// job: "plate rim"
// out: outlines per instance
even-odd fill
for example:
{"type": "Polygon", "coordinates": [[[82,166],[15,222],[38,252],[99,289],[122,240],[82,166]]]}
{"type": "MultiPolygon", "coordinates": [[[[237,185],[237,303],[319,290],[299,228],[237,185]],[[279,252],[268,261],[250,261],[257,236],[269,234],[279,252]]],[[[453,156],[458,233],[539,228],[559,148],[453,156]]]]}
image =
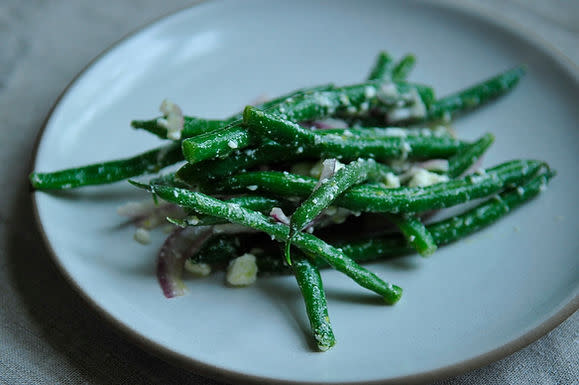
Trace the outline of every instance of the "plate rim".
{"type": "MultiPolygon", "coordinates": [[[[579,310],[579,294],[573,297],[549,318],[524,334],[494,349],[469,359],[429,371],[397,377],[367,381],[324,382],[314,381],[297,381],[249,374],[216,366],[181,354],[138,332],[121,320],[116,318],[84,291],[66,269],[49,240],[39,213],[37,196],[42,192],[30,189],[30,196],[34,220],[48,254],[65,280],[96,313],[118,331],[119,336],[165,362],[183,369],[215,380],[248,384],[270,383],[296,385],[332,384],[337,385],[380,385],[404,383],[409,384],[422,384],[460,375],[502,359],[524,348],[547,334],[579,310]]],[[[457,11],[499,28],[536,48],[566,70],[575,80],[579,80],[579,65],[559,49],[531,30],[495,11],[478,4],[466,3],[456,0],[440,0],[433,2],[418,0],[417,4],[425,2],[430,6],[457,11]]],[[[78,80],[111,51],[155,24],[182,12],[193,9],[201,5],[228,2],[224,0],[193,0],[192,3],[155,17],[139,25],[102,50],[81,68],[62,90],[47,113],[36,136],[32,149],[33,155],[28,166],[28,175],[34,171],[37,161],[39,147],[47,127],[56,109],[78,80]]]]}

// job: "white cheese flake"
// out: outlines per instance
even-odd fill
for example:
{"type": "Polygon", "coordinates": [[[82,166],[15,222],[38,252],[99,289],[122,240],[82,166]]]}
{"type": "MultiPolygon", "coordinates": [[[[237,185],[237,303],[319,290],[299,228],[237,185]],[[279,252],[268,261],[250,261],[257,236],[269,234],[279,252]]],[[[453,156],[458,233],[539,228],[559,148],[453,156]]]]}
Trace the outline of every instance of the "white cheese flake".
{"type": "Polygon", "coordinates": [[[203,277],[208,276],[211,272],[211,267],[209,264],[203,263],[197,263],[190,261],[192,260],[187,260],[184,266],[187,271],[198,277],[203,277]]]}
{"type": "Polygon", "coordinates": [[[388,172],[385,176],[385,184],[387,188],[396,188],[400,187],[400,179],[394,173],[390,172],[388,172]]]}
{"type": "Polygon", "coordinates": [[[149,231],[143,228],[137,228],[137,229],[134,234],[134,239],[139,243],[145,245],[150,244],[151,240],[150,233],[149,231]]]}
{"type": "Polygon", "coordinates": [[[370,99],[375,97],[376,95],[376,90],[374,87],[370,86],[366,86],[364,89],[364,94],[365,98],[370,99]]]}
{"type": "Polygon", "coordinates": [[[445,182],[449,180],[448,176],[444,175],[437,174],[432,172],[430,172],[424,169],[418,169],[414,174],[408,183],[408,187],[423,187],[445,182]]]}
{"type": "Polygon", "coordinates": [[[181,134],[184,127],[184,117],[181,108],[176,104],[172,102],[167,99],[164,99],[160,107],[160,111],[164,114],[164,118],[156,120],[158,124],[167,129],[167,138],[173,140],[177,140],[181,139],[181,134]]]}
{"type": "Polygon", "coordinates": [[[256,257],[252,254],[247,253],[232,260],[231,260],[227,268],[226,277],[226,282],[232,286],[247,286],[252,284],[256,281],[258,269],[256,262],[256,257]]]}

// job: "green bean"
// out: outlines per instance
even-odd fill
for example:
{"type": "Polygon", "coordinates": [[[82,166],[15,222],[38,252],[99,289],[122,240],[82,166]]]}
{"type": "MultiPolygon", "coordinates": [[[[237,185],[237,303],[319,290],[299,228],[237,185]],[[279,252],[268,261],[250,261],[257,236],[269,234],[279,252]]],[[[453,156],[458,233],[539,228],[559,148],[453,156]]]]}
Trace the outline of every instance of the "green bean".
{"type": "Polygon", "coordinates": [[[392,80],[392,72],[394,65],[392,57],[385,51],[380,51],[375,60],[374,64],[366,80],[392,80]]]}
{"type": "Polygon", "coordinates": [[[295,147],[300,146],[304,149],[310,150],[315,148],[323,157],[330,157],[340,159],[372,158],[381,161],[396,158],[414,157],[412,158],[445,157],[452,155],[464,146],[463,142],[448,137],[424,136],[384,136],[377,139],[367,139],[363,137],[344,137],[337,135],[325,135],[309,130],[281,117],[262,112],[248,105],[244,112],[244,122],[256,136],[264,136],[279,142],[295,147]]]}
{"type": "Polygon", "coordinates": [[[41,190],[54,190],[74,188],[84,186],[106,184],[145,174],[155,173],[168,166],[177,163],[183,159],[180,149],[179,143],[172,143],[155,149],[154,149],[130,158],[98,163],[80,167],[61,170],[56,172],[44,173],[33,172],[29,177],[32,187],[41,190]]]}
{"type": "Polygon", "coordinates": [[[394,67],[392,70],[392,79],[395,81],[401,81],[406,79],[414,67],[416,60],[415,56],[411,54],[406,55],[394,65],[394,67]]]}
{"type": "Polygon", "coordinates": [[[431,234],[421,220],[412,215],[406,215],[404,214],[394,215],[395,214],[387,216],[400,230],[402,234],[411,246],[418,251],[418,253],[424,257],[432,255],[436,251],[437,246],[431,234]]]}
{"type": "MultiPolygon", "coordinates": [[[[434,209],[441,209],[494,194],[511,185],[519,184],[531,177],[539,170],[545,166],[544,162],[533,160],[513,160],[486,170],[481,170],[481,175],[473,175],[425,187],[404,187],[387,189],[371,185],[353,186],[336,200],[337,205],[354,211],[375,212],[421,212],[434,209]]],[[[265,171],[267,172],[249,172],[235,175],[222,182],[216,189],[220,191],[244,191],[250,186],[255,191],[286,197],[306,197],[310,195],[317,183],[316,179],[304,176],[295,175],[285,172],[265,171]]]]}
{"type": "MultiPolygon", "coordinates": [[[[184,126],[180,137],[183,139],[199,135],[208,132],[215,131],[241,119],[242,114],[238,113],[224,120],[219,120],[207,119],[189,116],[184,116],[184,126]]],[[[331,90],[334,86],[330,84],[321,85],[299,89],[265,102],[256,107],[260,109],[269,109],[290,98],[314,92],[325,91],[331,90]]],[[[159,117],[151,120],[134,120],[130,123],[133,128],[145,130],[163,139],[167,139],[167,129],[164,125],[159,124],[159,120],[165,117],[159,117]]]]}
{"type": "Polygon", "coordinates": [[[427,120],[437,120],[442,119],[449,122],[456,114],[463,113],[483,105],[503,95],[514,88],[525,74],[526,70],[524,66],[518,66],[498,75],[474,85],[468,88],[447,96],[436,101],[430,106],[428,113],[427,120]]]}
{"type": "Polygon", "coordinates": [[[448,169],[447,174],[450,178],[454,178],[458,177],[475,164],[478,160],[494,142],[494,135],[488,133],[473,143],[465,147],[452,157],[448,161],[449,168],[448,169]]]}
{"type": "Polygon", "coordinates": [[[185,164],[177,171],[176,176],[178,179],[190,185],[203,184],[211,183],[212,180],[225,177],[261,164],[272,164],[294,159],[300,159],[314,157],[314,153],[297,152],[297,149],[280,145],[274,142],[270,142],[262,145],[258,148],[243,149],[234,153],[227,158],[214,160],[208,160],[194,164],[185,164]]]}
{"type": "MultiPolygon", "coordinates": [[[[231,123],[231,120],[219,120],[205,119],[196,117],[184,116],[184,122],[183,129],[181,133],[181,138],[186,138],[217,130],[231,123]]],[[[163,139],[167,139],[167,128],[158,122],[161,117],[151,120],[135,120],[131,121],[131,127],[138,129],[142,129],[151,133],[163,139]]]]}
{"type": "Polygon", "coordinates": [[[317,267],[310,262],[307,258],[299,258],[293,263],[292,268],[304,300],[307,314],[313,335],[319,350],[326,351],[337,343],[336,342],[330,322],[328,312],[326,298],[320,274],[317,267]]]}
{"type": "Polygon", "coordinates": [[[345,166],[339,170],[332,176],[324,180],[321,180],[310,196],[295,210],[291,218],[289,236],[286,245],[285,251],[286,261],[291,265],[290,250],[290,245],[295,233],[301,231],[309,223],[313,220],[325,209],[329,206],[345,191],[352,186],[363,182],[367,180],[370,174],[379,174],[379,165],[373,160],[360,159],[345,166]]]}
{"type": "MultiPolygon", "coordinates": [[[[346,116],[355,116],[366,113],[376,106],[394,106],[401,101],[408,104],[421,103],[428,104],[433,92],[431,88],[419,85],[400,82],[391,84],[389,91],[394,96],[390,99],[385,97],[381,81],[373,81],[366,83],[306,94],[291,98],[271,108],[269,113],[294,121],[307,121],[335,115],[346,116]]],[[[235,122],[219,130],[183,140],[182,148],[185,159],[192,164],[208,159],[227,156],[235,150],[249,146],[254,140],[241,124],[235,122]]]]}
{"type": "Polygon", "coordinates": [[[431,156],[446,156],[459,150],[464,144],[449,137],[410,136],[406,139],[387,135],[377,128],[369,130],[368,135],[372,137],[376,134],[376,139],[363,139],[348,142],[349,152],[344,152],[341,146],[343,142],[342,138],[333,133],[323,134],[325,138],[317,143],[296,146],[290,145],[281,145],[275,142],[267,142],[256,148],[245,149],[238,151],[223,159],[209,160],[194,164],[185,164],[177,173],[178,178],[191,185],[207,183],[214,179],[223,178],[259,165],[269,165],[292,160],[297,160],[327,158],[339,158],[344,161],[357,160],[362,154],[371,155],[376,159],[376,153],[381,154],[377,159],[390,158],[396,154],[408,155],[405,151],[409,148],[404,143],[408,145],[413,153],[422,155],[427,154],[431,156]],[[389,143],[388,148],[383,144],[389,143]]]}
{"type": "Polygon", "coordinates": [[[206,159],[211,159],[221,157],[225,157],[231,154],[236,148],[244,148],[248,146],[252,143],[249,133],[242,128],[239,120],[219,130],[210,132],[186,139],[182,141],[182,149],[185,159],[191,164],[197,163],[206,159]]]}
{"type": "MultiPolygon", "coordinates": [[[[525,183],[517,187],[506,190],[486,200],[475,207],[455,216],[426,226],[427,231],[431,234],[432,238],[436,245],[441,246],[457,241],[489,226],[536,196],[545,189],[549,180],[555,176],[554,171],[544,171],[535,176],[525,183]]],[[[343,241],[336,244],[344,253],[359,263],[371,262],[380,259],[395,257],[412,253],[414,249],[403,236],[396,234],[389,234],[382,236],[376,236],[348,242],[343,241]]],[[[280,262],[279,256],[263,255],[259,260],[261,273],[270,272],[288,272],[288,266],[280,262]]],[[[318,259],[315,264],[320,268],[328,267],[324,260],[318,259]]]]}
{"type": "MultiPolygon", "coordinates": [[[[207,215],[223,218],[233,223],[237,223],[267,233],[279,242],[286,240],[289,234],[289,227],[281,224],[272,222],[261,213],[246,209],[236,204],[229,204],[201,193],[168,186],[140,185],[140,187],[146,188],[155,195],[165,200],[207,215]]],[[[392,304],[398,301],[402,293],[402,289],[397,286],[387,283],[346,256],[338,249],[329,245],[313,235],[304,233],[297,233],[293,240],[293,244],[311,258],[322,258],[335,269],[347,275],[360,285],[380,295],[386,303],[392,304]]]]}
{"type": "MultiPolygon", "coordinates": [[[[431,234],[435,243],[439,246],[454,242],[490,225],[506,215],[518,207],[536,196],[545,189],[548,181],[556,175],[553,171],[544,171],[535,176],[525,183],[515,188],[509,189],[487,200],[473,208],[459,215],[428,225],[427,229],[431,234]]],[[[381,238],[377,237],[347,244],[338,245],[344,252],[360,263],[370,261],[380,257],[401,255],[411,252],[403,238],[399,237],[386,236],[381,238]]]]}
{"type": "MultiPolygon", "coordinates": [[[[275,207],[279,207],[287,209],[291,207],[295,207],[295,205],[291,205],[286,201],[281,201],[277,199],[259,196],[236,196],[225,201],[228,203],[238,205],[245,208],[267,214],[275,207]]],[[[166,218],[172,223],[180,227],[193,226],[201,226],[227,223],[226,220],[193,212],[183,219],[179,218],[166,218]]],[[[180,187],[178,186],[170,186],[173,187],[180,187]]]]}
{"type": "Polygon", "coordinates": [[[292,215],[290,227],[290,233],[300,231],[326,208],[330,205],[345,191],[352,186],[366,181],[371,173],[378,173],[378,165],[374,160],[360,159],[350,163],[337,171],[334,175],[329,178],[324,180],[320,180],[318,187],[311,194],[296,210],[292,215]]]}
{"type": "MultiPolygon", "coordinates": [[[[243,254],[240,250],[241,246],[239,241],[240,237],[230,234],[216,234],[204,243],[199,252],[189,258],[189,261],[195,264],[202,263],[207,263],[212,265],[225,264],[231,260],[243,254]]],[[[274,265],[270,266],[274,272],[275,266],[274,265]]],[[[259,271],[263,270],[258,267],[259,271]]]]}

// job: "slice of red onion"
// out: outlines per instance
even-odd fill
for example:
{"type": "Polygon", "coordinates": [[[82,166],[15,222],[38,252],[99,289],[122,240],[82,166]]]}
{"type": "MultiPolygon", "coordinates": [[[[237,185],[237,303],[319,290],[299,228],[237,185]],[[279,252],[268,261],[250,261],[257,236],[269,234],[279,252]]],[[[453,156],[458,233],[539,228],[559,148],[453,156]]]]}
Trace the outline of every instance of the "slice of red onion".
{"type": "Polygon", "coordinates": [[[283,224],[288,225],[290,224],[290,220],[280,207],[274,207],[270,212],[270,217],[271,217],[276,221],[283,224]]]}
{"type": "Polygon", "coordinates": [[[235,224],[221,224],[223,225],[205,226],[192,226],[184,228],[178,228],[171,233],[162,245],[157,257],[157,262],[156,275],[165,297],[170,298],[184,295],[186,291],[185,285],[182,280],[182,274],[186,260],[196,254],[207,240],[213,235],[223,233],[234,234],[250,232],[256,232],[256,230],[235,224]]]}
{"type": "Polygon", "coordinates": [[[188,256],[197,252],[213,233],[213,226],[199,226],[195,227],[179,228],[170,234],[163,244],[158,254],[156,273],[158,281],[166,298],[171,298],[184,295],[186,291],[185,286],[181,278],[185,262],[188,256]]]}

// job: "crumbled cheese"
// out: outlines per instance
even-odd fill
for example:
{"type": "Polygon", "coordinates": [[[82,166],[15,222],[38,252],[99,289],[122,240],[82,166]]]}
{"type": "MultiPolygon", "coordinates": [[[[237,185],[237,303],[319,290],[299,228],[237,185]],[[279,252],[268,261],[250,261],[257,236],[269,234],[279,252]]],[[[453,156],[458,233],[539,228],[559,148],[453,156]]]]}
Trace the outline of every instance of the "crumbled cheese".
{"type": "Polygon", "coordinates": [[[178,140],[181,139],[181,134],[184,127],[184,117],[181,108],[176,104],[166,99],[162,103],[160,107],[160,112],[164,114],[164,119],[158,119],[157,122],[158,124],[167,129],[167,138],[174,140],[178,140]]]}
{"type": "Polygon", "coordinates": [[[253,191],[257,190],[258,188],[258,186],[256,185],[248,185],[247,188],[248,190],[253,191]]]}
{"type": "Polygon", "coordinates": [[[416,238],[414,235],[410,235],[408,238],[409,242],[413,242],[416,238]]]}
{"type": "Polygon", "coordinates": [[[192,260],[187,260],[184,266],[187,271],[195,275],[195,276],[202,277],[208,276],[211,272],[211,267],[209,264],[203,263],[197,263],[190,261],[192,260]]]}
{"type": "Polygon", "coordinates": [[[198,217],[196,216],[191,216],[186,219],[186,220],[189,225],[194,226],[198,225],[200,221],[198,217]]]}
{"type": "Polygon", "coordinates": [[[149,244],[151,241],[150,232],[147,230],[143,228],[137,228],[137,229],[134,234],[134,238],[137,242],[142,244],[145,245],[149,244]]]}
{"type": "Polygon", "coordinates": [[[388,172],[385,176],[385,184],[387,188],[396,188],[400,187],[400,179],[396,175],[391,172],[388,172]]]}
{"type": "Polygon", "coordinates": [[[364,89],[364,94],[365,98],[370,99],[376,96],[376,90],[374,87],[370,86],[366,86],[364,89]]]}
{"type": "Polygon", "coordinates": [[[325,107],[328,108],[328,113],[333,113],[334,111],[334,105],[330,99],[329,98],[327,94],[323,93],[314,93],[313,97],[316,103],[318,103],[321,107],[325,107]]]}
{"type": "Polygon", "coordinates": [[[238,147],[238,143],[232,140],[228,141],[227,145],[232,149],[237,149],[238,147]]]}
{"type": "Polygon", "coordinates": [[[435,173],[430,172],[424,169],[418,169],[414,174],[408,183],[408,187],[423,187],[439,183],[448,181],[449,180],[448,176],[444,175],[440,175],[435,173]]]}
{"type": "Polygon", "coordinates": [[[393,103],[399,98],[399,94],[395,84],[390,82],[386,83],[383,83],[377,93],[377,96],[379,100],[387,104],[393,103]]]}
{"type": "Polygon", "coordinates": [[[236,286],[247,286],[253,284],[256,280],[258,270],[256,262],[256,257],[251,254],[247,253],[230,261],[226,274],[226,281],[229,285],[236,286]]]}
{"type": "Polygon", "coordinates": [[[345,164],[341,163],[341,162],[337,160],[336,159],[335,164],[334,172],[336,172],[344,168],[345,166],[345,164]]]}
{"type": "Polygon", "coordinates": [[[350,105],[350,101],[349,97],[345,94],[340,94],[339,97],[340,102],[343,106],[347,106],[350,105]]]}

